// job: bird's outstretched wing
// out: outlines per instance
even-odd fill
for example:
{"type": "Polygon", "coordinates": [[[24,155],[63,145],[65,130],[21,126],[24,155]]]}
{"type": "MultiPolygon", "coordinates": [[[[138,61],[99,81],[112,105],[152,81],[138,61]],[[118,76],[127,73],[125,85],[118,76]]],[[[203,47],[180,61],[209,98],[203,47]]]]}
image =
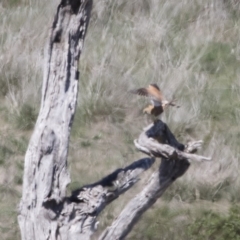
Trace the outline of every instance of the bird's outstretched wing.
{"type": "Polygon", "coordinates": [[[154,106],[161,106],[164,99],[164,98],[160,89],[157,84],[151,84],[146,88],[141,88],[134,90],[130,91],[131,93],[140,95],[141,96],[145,96],[150,98],[151,102],[154,106]]]}
{"type": "Polygon", "coordinates": [[[145,88],[138,88],[140,89],[131,90],[130,92],[134,94],[138,94],[137,95],[149,97],[149,93],[147,89],[145,88]]]}

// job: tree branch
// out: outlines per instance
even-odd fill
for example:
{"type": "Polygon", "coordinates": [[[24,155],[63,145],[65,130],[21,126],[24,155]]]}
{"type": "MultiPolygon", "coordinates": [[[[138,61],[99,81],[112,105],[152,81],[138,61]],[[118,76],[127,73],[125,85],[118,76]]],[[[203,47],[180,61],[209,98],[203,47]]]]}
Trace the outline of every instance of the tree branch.
{"type": "MultiPolygon", "coordinates": [[[[98,182],[85,186],[72,192],[71,196],[66,198],[64,202],[58,209],[62,209],[58,217],[58,223],[60,231],[57,236],[61,239],[81,239],[88,240],[97,228],[98,224],[97,217],[104,209],[107,205],[129,189],[139,180],[139,175],[143,172],[150,168],[155,161],[155,159],[151,158],[144,158],[134,162],[130,165],[125,168],[118,169],[98,182]]],[[[50,208],[53,209],[51,204],[50,208]]],[[[52,216],[48,216],[49,218],[52,216]]]]}
{"type": "Polygon", "coordinates": [[[210,157],[206,157],[194,154],[189,153],[195,152],[201,147],[202,141],[197,141],[191,142],[185,146],[183,145],[178,145],[178,144],[174,136],[169,129],[166,124],[164,124],[160,119],[144,129],[144,131],[140,134],[139,138],[134,140],[134,145],[135,143],[136,148],[148,155],[155,157],[162,157],[170,159],[188,160],[197,161],[210,161],[211,159],[210,157]],[[166,139],[162,140],[164,135],[166,135],[166,139]]]}
{"type": "Polygon", "coordinates": [[[127,191],[130,188],[137,182],[138,182],[140,174],[149,169],[156,160],[153,158],[144,158],[134,162],[127,167],[118,169],[98,182],[85,186],[72,192],[72,194],[69,200],[75,202],[81,202],[86,198],[85,193],[101,186],[102,189],[101,194],[105,195],[104,198],[104,203],[102,203],[101,209],[107,204],[111,202],[127,191]]]}
{"type": "MultiPolygon", "coordinates": [[[[191,143],[187,148],[182,144],[178,142],[165,123],[164,124],[160,119],[144,129],[139,138],[140,139],[134,141],[137,148],[149,155],[162,158],[159,170],[152,174],[152,176],[145,188],[129,202],[118,217],[114,221],[111,226],[107,227],[98,240],[124,239],[145,211],[150,208],[172,183],[186,172],[190,164],[188,160],[191,154],[182,152],[184,150],[194,152],[199,146],[200,142],[191,143]]],[[[194,159],[204,159],[204,157],[195,156],[194,159]]]]}

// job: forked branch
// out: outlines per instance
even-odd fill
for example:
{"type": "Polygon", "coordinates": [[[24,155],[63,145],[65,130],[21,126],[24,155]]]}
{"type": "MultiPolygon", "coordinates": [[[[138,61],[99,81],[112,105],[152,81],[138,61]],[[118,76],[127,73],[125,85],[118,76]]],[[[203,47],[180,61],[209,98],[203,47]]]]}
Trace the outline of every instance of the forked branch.
{"type": "MultiPolygon", "coordinates": [[[[147,154],[153,156],[162,158],[159,170],[152,174],[151,178],[143,190],[128,203],[121,213],[115,220],[102,234],[98,240],[124,239],[145,211],[151,207],[164,192],[175,180],[186,172],[190,164],[187,160],[190,158],[191,154],[183,152],[183,150],[190,152],[194,152],[201,146],[201,141],[193,142],[185,147],[184,145],[178,142],[165,123],[159,120],[145,128],[143,133],[141,133],[139,139],[134,141],[137,148],[147,154]]],[[[196,155],[193,159],[210,160],[210,158],[201,157],[196,155]]]]}

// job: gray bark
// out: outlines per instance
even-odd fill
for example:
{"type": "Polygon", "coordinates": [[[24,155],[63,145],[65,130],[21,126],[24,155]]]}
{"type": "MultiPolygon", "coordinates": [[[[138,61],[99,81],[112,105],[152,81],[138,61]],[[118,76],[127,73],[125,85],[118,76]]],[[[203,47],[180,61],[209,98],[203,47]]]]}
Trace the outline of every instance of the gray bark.
{"type": "MultiPolygon", "coordinates": [[[[87,28],[92,4],[92,0],[62,0],[58,7],[53,24],[48,48],[43,85],[41,106],[37,122],[26,153],[24,170],[22,198],[19,207],[19,214],[18,219],[20,227],[22,239],[27,240],[55,239],[59,239],[59,228],[56,221],[62,206],[62,201],[66,193],[66,187],[70,180],[67,164],[68,144],[70,131],[75,111],[78,89],[79,70],[78,69],[79,58],[83,47],[83,43],[87,28]]],[[[63,237],[60,239],[67,239],[63,237]]]]}
{"type": "Polygon", "coordinates": [[[70,181],[67,162],[68,147],[70,132],[76,107],[79,75],[78,65],[89,20],[93,0],[62,0],[58,7],[52,28],[48,49],[44,76],[41,106],[37,122],[26,153],[23,180],[23,191],[21,201],[19,205],[19,213],[18,218],[21,234],[23,240],[70,240],[81,239],[88,240],[95,231],[98,225],[97,218],[99,214],[107,205],[129,189],[138,181],[141,173],[150,168],[155,161],[155,157],[161,157],[162,161],[158,172],[154,173],[146,187],[133,199],[129,203],[112,225],[104,231],[100,239],[123,239],[130,231],[141,215],[160,197],[170,184],[183,174],[189,167],[188,159],[193,155],[192,160],[208,160],[210,159],[191,154],[199,147],[200,142],[189,144],[187,148],[178,142],[165,124],[159,120],[146,128],[135,143],[136,147],[152,157],[139,160],[122,169],[118,169],[98,182],[83,187],[72,192],[71,196],[66,196],[66,187],[70,181]]]}
{"type": "Polygon", "coordinates": [[[174,159],[196,161],[200,162],[203,161],[210,161],[211,159],[210,157],[206,157],[194,154],[197,150],[197,149],[201,147],[202,141],[194,141],[190,142],[185,146],[178,143],[174,136],[166,125],[161,121],[159,120],[146,127],[140,135],[138,139],[134,140],[135,146],[141,151],[148,155],[155,157],[174,159]]]}

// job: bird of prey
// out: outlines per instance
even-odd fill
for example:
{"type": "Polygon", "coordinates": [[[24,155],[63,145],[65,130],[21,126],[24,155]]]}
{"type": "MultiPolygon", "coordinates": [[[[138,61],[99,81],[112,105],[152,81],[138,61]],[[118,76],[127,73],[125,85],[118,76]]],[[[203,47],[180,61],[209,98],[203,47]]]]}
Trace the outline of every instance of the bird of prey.
{"type": "Polygon", "coordinates": [[[134,94],[137,94],[141,96],[145,96],[149,98],[151,102],[151,105],[150,105],[143,110],[144,113],[150,114],[156,117],[160,115],[166,108],[168,106],[174,106],[179,107],[173,102],[176,100],[169,101],[165,99],[160,89],[157,84],[151,84],[146,88],[141,88],[134,90],[129,91],[134,94]]]}

